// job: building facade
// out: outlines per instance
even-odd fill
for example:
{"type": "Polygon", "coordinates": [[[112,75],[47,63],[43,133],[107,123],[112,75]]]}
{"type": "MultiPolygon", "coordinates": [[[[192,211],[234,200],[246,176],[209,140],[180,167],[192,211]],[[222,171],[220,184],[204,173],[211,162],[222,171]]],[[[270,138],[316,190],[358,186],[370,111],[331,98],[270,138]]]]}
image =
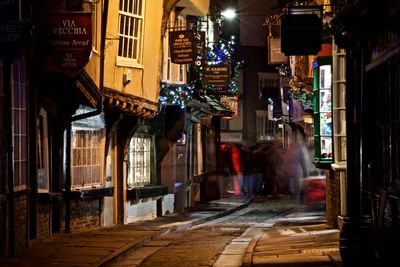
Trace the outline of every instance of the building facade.
{"type": "MultiPolygon", "coordinates": [[[[154,218],[175,211],[175,189],[170,190],[170,183],[161,178],[162,161],[176,141],[182,142],[181,136],[183,129],[181,117],[167,116],[159,100],[164,37],[167,31],[167,22],[172,10],[179,1],[122,0],[118,1],[44,1],[24,1],[0,4],[2,31],[0,59],[1,73],[1,118],[0,151],[1,155],[0,176],[0,256],[7,257],[17,255],[33,240],[59,234],[80,231],[115,224],[131,223],[138,220],[154,218]]],[[[186,9],[189,14],[206,15],[209,1],[184,1],[180,10],[186,9]]]]}

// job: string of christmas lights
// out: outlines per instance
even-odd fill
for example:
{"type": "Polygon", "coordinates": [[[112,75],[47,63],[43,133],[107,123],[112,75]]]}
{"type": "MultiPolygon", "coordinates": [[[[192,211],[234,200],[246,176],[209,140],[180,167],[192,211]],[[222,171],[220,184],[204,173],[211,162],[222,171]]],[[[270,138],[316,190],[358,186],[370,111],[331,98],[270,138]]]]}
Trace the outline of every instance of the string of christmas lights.
{"type": "MultiPolygon", "coordinates": [[[[189,69],[189,73],[191,73],[192,78],[189,84],[171,84],[164,82],[160,82],[160,101],[163,105],[172,104],[181,106],[182,109],[189,103],[193,96],[194,90],[202,91],[209,95],[216,93],[216,86],[203,84],[202,80],[203,78],[203,65],[190,64],[189,69]]],[[[240,70],[243,64],[243,61],[235,61],[233,57],[235,50],[235,37],[233,35],[228,41],[220,39],[218,43],[211,45],[213,46],[206,47],[205,56],[205,64],[208,65],[231,64],[231,77],[227,92],[228,95],[237,95],[238,89],[238,81],[240,70]]]]}

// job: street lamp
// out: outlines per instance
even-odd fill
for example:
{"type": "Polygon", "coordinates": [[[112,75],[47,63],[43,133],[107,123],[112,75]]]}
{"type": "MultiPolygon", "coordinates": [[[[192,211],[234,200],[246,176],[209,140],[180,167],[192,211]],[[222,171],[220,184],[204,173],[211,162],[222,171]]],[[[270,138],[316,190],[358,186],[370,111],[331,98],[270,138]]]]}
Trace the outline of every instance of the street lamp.
{"type": "Polygon", "coordinates": [[[234,19],[237,15],[236,11],[234,9],[230,8],[227,9],[222,12],[221,11],[221,15],[225,18],[231,20],[229,19],[234,19]]]}

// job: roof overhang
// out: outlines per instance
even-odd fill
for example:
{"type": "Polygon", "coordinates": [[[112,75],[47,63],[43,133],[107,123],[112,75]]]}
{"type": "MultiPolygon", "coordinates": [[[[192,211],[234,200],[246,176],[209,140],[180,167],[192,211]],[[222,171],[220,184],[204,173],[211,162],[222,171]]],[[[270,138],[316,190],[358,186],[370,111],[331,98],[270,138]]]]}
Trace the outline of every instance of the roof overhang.
{"type": "Polygon", "coordinates": [[[183,13],[187,15],[201,16],[205,16],[208,14],[210,1],[208,0],[182,0],[178,2],[176,6],[179,7],[184,7],[184,8],[181,13],[182,14],[183,13]]]}
{"type": "Polygon", "coordinates": [[[148,119],[152,119],[158,114],[159,108],[159,103],[153,102],[146,99],[135,96],[116,90],[108,88],[104,88],[104,107],[112,110],[116,110],[134,115],[140,117],[148,119]]]}

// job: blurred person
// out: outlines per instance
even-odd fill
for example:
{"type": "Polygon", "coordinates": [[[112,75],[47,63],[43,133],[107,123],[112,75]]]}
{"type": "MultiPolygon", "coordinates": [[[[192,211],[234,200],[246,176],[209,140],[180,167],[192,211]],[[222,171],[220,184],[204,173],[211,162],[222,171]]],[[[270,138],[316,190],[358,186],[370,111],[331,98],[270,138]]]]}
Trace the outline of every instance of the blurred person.
{"type": "Polygon", "coordinates": [[[280,179],[280,173],[282,169],[282,159],[283,151],[282,144],[279,140],[270,145],[265,147],[264,151],[265,155],[264,170],[265,179],[264,177],[263,195],[269,195],[274,197],[278,195],[279,189],[279,183],[278,179],[280,179]]]}
{"type": "Polygon", "coordinates": [[[258,143],[251,147],[250,152],[249,159],[250,163],[249,168],[249,175],[253,175],[253,185],[254,183],[253,194],[256,195],[261,195],[263,191],[263,188],[265,184],[265,166],[266,160],[265,155],[264,146],[258,143]]]}
{"type": "Polygon", "coordinates": [[[229,145],[224,143],[223,142],[220,146],[221,154],[220,158],[220,162],[221,174],[224,176],[231,176],[231,175],[233,171],[232,161],[231,154],[231,149],[229,145]]]}
{"type": "Polygon", "coordinates": [[[290,145],[288,150],[285,154],[284,159],[284,170],[289,182],[289,193],[294,200],[301,201],[301,183],[303,178],[309,176],[309,159],[308,150],[304,142],[304,136],[300,134],[300,138],[294,143],[290,145]]]}
{"type": "Polygon", "coordinates": [[[235,195],[247,194],[246,193],[244,189],[244,180],[245,172],[246,156],[247,158],[246,152],[239,144],[234,144],[232,147],[231,152],[232,162],[234,173],[235,173],[234,178],[234,187],[235,195]]]}

